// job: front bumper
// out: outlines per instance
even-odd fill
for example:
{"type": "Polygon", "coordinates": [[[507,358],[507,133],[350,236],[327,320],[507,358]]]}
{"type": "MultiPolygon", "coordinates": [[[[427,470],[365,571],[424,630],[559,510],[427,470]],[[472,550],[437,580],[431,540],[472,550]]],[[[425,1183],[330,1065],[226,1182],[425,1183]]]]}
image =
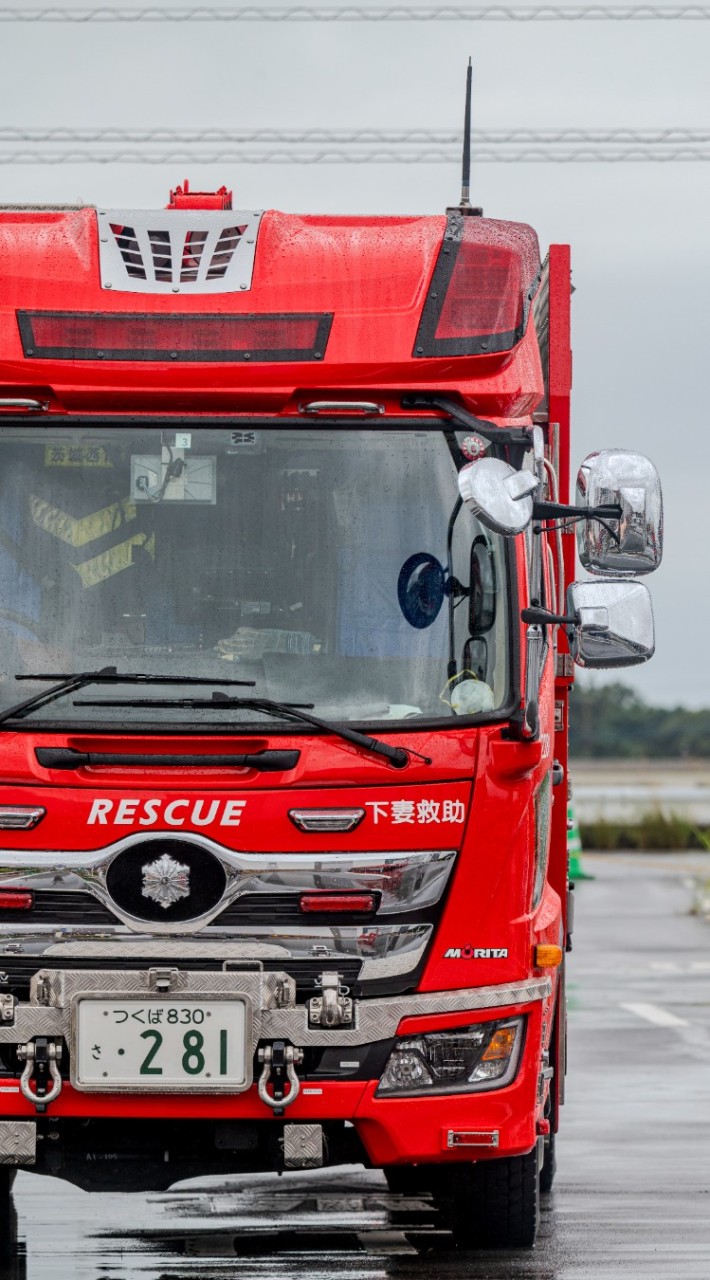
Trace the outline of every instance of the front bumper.
{"type": "MultiPolygon", "coordinates": [[[[245,998],[250,1008],[251,1061],[260,1044],[284,1041],[303,1050],[344,1051],[374,1050],[410,1030],[432,1030],[523,1013],[527,1023],[524,1049],[515,1079],[504,1088],[480,1093],[424,1094],[415,1098],[376,1098],[378,1078],[339,1079],[305,1069],[300,1076],[300,1091],[286,1112],[288,1126],[349,1121],[355,1128],[367,1158],[373,1165],[466,1160],[525,1153],[534,1147],[540,1106],[543,1018],[552,993],[549,979],[533,979],[511,984],[354,1001],[352,1025],[328,1028],[309,1025],[307,1007],[296,1004],[294,982],[286,974],[244,969],[210,973],[147,969],[138,971],[40,969],[33,979],[29,1001],[14,1003],[11,1021],[0,1022],[0,1052],[5,1045],[6,1062],[13,1046],[45,1038],[65,1043],[70,1063],[75,1050],[72,1012],[78,996],[149,997],[159,983],[171,983],[171,995],[245,998]]],[[[211,1094],[144,1092],[77,1089],[67,1080],[48,1110],[52,1118],[116,1118],[138,1122],[159,1119],[285,1123],[262,1102],[251,1075],[243,1092],[211,1094]]],[[[0,1116],[4,1121],[36,1118],[36,1106],[22,1093],[18,1078],[0,1076],[0,1116]]]]}

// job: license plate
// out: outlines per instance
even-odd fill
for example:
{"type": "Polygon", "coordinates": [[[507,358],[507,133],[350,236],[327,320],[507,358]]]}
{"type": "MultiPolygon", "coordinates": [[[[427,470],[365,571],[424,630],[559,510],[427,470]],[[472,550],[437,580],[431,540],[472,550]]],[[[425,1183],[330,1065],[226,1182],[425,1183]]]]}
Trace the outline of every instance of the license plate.
{"type": "Polygon", "coordinates": [[[76,1007],[72,1082],[78,1089],[148,1092],[176,1091],[186,1093],[244,1090],[252,1082],[246,1052],[247,1006],[243,999],[113,999],[79,998],[76,1007]]]}

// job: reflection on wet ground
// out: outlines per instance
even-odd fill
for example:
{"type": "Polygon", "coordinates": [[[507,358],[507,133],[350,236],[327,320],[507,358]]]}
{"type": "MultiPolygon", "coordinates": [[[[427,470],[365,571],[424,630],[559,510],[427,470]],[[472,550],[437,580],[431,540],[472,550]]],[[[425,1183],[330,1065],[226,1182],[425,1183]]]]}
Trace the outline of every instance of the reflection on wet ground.
{"type": "Polygon", "coordinates": [[[691,874],[706,870],[708,861],[644,857],[584,858],[595,879],[577,886],[577,928],[571,968],[571,1063],[555,1190],[544,1202],[538,1246],[532,1253],[462,1253],[438,1225],[436,1208],[428,1197],[391,1195],[381,1174],[357,1168],[191,1182],[161,1194],[93,1196],[58,1181],[18,1175],[19,1253],[0,1267],[3,1280],[263,1280],[548,1280],[709,1280],[710,1264],[710,927],[687,913],[692,896],[691,874]],[[651,1009],[675,1013],[677,1025],[660,1025],[647,1017],[651,1009]]]}
{"type": "MultiPolygon", "coordinates": [[[[534,1255],[465,1255],[455,1251],[450,1234],[438,1226],[436,1209],[429,1196],[392,1196],[379,1173],[354,1168],[341,1171],[335,1184],[332,1172],[292,1174],[287,1180],[266,1175],[184,1185],[167,1193],[142,1196],[93,1197],[62,1184],[23,1177],[18,1185],[18,1204],[31,1214],[32,1202],[42,1197],[43,1245],[28,1261],[23,1248],[5,1274],[8,1280],[29,1280],[50,1275],[88,1280],[124,1280],[139,1276],[147,1280],[215,1280],[261,1275],[280,1280],[293,1280],[294,1276],[368,1278],[391,1275],[421,1279],[432,1276],[553,1279],[549,1261],[540,1267],[552,1236],[555,1213],[551,1196],[543,1207],[540,1243],[534,1255]],[[66,1262],[58,1266],[57,1251],[66,1262]]],[[[20,1242],[25,1228],[32,1229],[20,1214],[20,1242]]]]}

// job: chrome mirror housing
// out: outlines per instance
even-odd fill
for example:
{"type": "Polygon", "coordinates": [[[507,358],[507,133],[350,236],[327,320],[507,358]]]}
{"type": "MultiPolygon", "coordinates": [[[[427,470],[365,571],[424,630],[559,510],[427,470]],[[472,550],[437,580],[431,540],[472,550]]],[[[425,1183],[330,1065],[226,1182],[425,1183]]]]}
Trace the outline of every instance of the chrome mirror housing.
{"type": "Polygon", "coordinates": [[[512,536],[523,532],[533,517],[533,500],[531,495],[538,489],[538,479],[530,471],[517,471],[502,459],[484,458],[464,466],[458,474],[458,483],[460,495],[466,505],[485,527],[504,536],[512,536]]]}
{"type": "Polygon", "coordinates": [[[643,583],[626,580],[601,582],[573,582],[567,591],[567,613],[575,619],[567,628],[571,651],[575,662],[582,668],[601,669],[630,666],[643,663],[653,656],[655,645],[653,613],[650,594],[643,583]]]}
{"type": "Polygon", "coordinates": [[[614,507],[618,509],[617,517],[601,522],[597,517],[581,521],[577,527],[578,552],[583,567],[593,574],[644,574],[655,570],[661,563],[663,544],[663,506],[660,479],[654,464],[641,454],[611,449],[590,454],[582,464],[577,477],[577,504],[589,508],[614,507]]]}

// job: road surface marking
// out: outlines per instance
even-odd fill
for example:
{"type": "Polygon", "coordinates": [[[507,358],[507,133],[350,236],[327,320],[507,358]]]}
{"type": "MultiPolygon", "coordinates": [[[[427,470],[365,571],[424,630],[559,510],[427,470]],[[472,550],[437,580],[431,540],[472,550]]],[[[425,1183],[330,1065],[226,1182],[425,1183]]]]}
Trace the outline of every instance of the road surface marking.
{"type": "Polygon", "coordinates": [[[688,1025],[686,1021],[657,1005],[645,1003],[623,1003],[620,1007],[655,1025],[667,1027],[679,1027],[688,1025]]]}

